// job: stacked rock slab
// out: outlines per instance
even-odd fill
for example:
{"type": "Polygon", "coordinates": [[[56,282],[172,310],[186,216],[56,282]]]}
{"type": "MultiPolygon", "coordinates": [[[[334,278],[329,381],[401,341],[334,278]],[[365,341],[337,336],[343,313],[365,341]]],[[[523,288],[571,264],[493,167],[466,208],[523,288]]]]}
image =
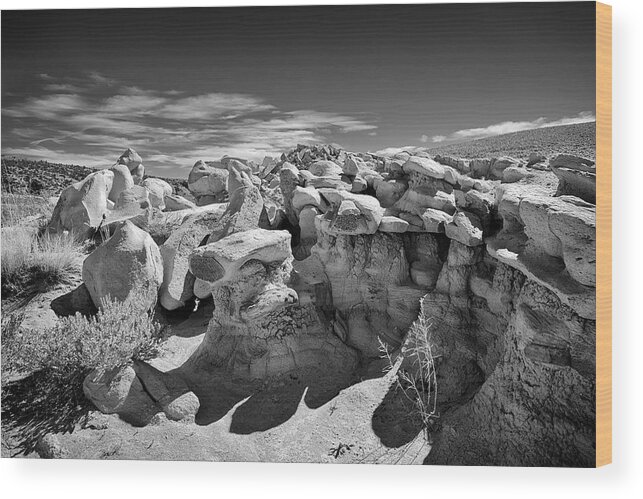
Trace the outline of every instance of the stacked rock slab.
{"type": "Polygon", "coordinates": [[[550,169],[555,173],[559,180],[557,195],[572,195],[580,198],[587,202],[595,204],[596,200],[596,166],[594,162],[588,159],[566,154],[559,154],[550,160],[549,165],[550,169]]]}

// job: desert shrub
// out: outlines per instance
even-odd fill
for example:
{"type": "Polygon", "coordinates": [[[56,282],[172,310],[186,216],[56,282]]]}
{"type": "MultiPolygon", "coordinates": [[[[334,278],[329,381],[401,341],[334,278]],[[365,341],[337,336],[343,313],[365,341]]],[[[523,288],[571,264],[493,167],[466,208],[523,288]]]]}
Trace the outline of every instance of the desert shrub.
{"type": "Polygon", "coordinates": [[[430,440],[430,433],[438,417],[437,406],[437,379],[431,341],[431,326],[430,321],[425,312],[423,303],[421,303],[418,317],[409,330],[403,346],[400,352],[394,356],[380,339],[380,350],[387,361],[385,371],[395,375],[397,386],[408,400],[412,403],[421,422],[426,438],[430,440]]]}
{"type": "Polygon", "coordinates": [[[82,386],[84,378],[93,370],[103,371],[129,364],[135,359],[146,360],[158,353],[163,332],[162,328],[152,315],[143,309],[139,292],[136,288],[124,302],[108,299],[103,301],[102,308],[95,316],[87,317],[79,314],[61,319],[53,328],[24,330],[19,327],[20,318],[3,318],[2,329],[2,374],[3,426],[8,429],[16,428],[22,440],[19,444],[21,452],[30,453],[34,448],[39,438],[49,432],[71,432],[87,413],[92,406],[84,396],[82,386]]]}
{"type": "Polygon", "coordinates": [[[53,328],[11,331],[6,345],[3,325],[3,354],[5,347],[9,350],[4,357],[10,359],[7,367],[13,371],[22,373],[48,369],[63,376],[72,373],[86,374],[95,369],[103,371],[124,365],[135,359],[145,359],[156,353],[162,332],[162,328],[152,315],[143,310],[139,293],[137,289],[123,302],[108,297],[102,303],[102,309],[94,316],[85,316],[78,313],[73,316],[63,317],[53,328]]]}
{"type": "Polygon", "coordinates": [[[17,227],[3,228],[1,246],[1,271],[2,293],[8,295],[20,294],[35,285],[41,292],[55,284],[62,282],[68,282],[79,272],[85,250],[85,244],[77,240],[72,233],[55,234],[45,233],[39,234],[33,229],[17,227]]]}

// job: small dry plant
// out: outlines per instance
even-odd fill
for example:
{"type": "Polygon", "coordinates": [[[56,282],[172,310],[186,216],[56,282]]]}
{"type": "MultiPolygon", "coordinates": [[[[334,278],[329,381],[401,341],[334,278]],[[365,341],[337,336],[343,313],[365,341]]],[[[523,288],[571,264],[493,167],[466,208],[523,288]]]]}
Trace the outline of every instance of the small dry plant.
{"type": "Polygon", "coordinates": [[[431,342],[431,323],[425,313],[424,306],[421,302],[419,316],[409,330],[401,351],[393,354],[384,342],[380,339],[380,350],[387,363],[383,371],[395,376],[397,385],[405,396],[415,407],[421,422],[425,437],[429,441],[432,428],[439,416],[437,410],[437,381],[435,365],[431,342]]]}
{"type": "Polygon", "coordinates": [[[46,232],[39,234],[34,230],[22,227],[3,228],[1,249],[2,292],[8,295],[17,295],[28,290],[34,285],[42,290],[57,283],[71,281],[74,276],[78,274],[86,248],[84,243],[79,241],[72,233],[52,234],[46,232]]]}
{"type": "Polygon", "coordinates": [[[163,332],[162,327],[144,307],[142,295],[144,290],[135,289],[124,302],[107,298],[95,316],[87,317],[78,313],[74,316],[61,318],[54,327],[46,329],[24,329],[20,327],[21,315],[2,316],[2,423],[4,428],[16,428],[24,439],[20,446],[25,453],[31,452],[40,437],[49,432],[72,431],[74,426],[87,412],[91,406],[83,395],[82,384],[85,377],[93,370],[101,372],[129,364],[135,359],[146,360],[158,353],[163,332]]]}

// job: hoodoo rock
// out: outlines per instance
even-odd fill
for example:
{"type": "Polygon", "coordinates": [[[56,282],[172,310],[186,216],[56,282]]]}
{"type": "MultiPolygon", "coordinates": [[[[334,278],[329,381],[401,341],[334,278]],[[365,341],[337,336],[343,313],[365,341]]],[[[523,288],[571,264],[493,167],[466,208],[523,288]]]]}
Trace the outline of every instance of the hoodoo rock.
{"type": "Polygon", "coordinates": [[[190,270],[198,278],[209,283],[215,304],[214,313],[203,342],[189,362],[225,368],[238,378],[258,379],[300,371],[307,373],[319,371],[327,374],[333,372],[337,376],[352,369],[356,361],[355,354],[335,336],[313,304],[299,305],[297,292],[288,286],[293,259],[290,247],[290,233],[283,231],[270,231],[255,229],[228,236],[196,250],[190,259],[190,270]]]}
{"type": "Polygon", "coordinates": [[[160,251],[163,256],[164,270],[164,278],[160,293],[160,304],[168,310],[174,310],[183,306],[194,295],[195,277],[189,270],[188,258],[196,248],[208,242],[215,242],[228,235],[257,227],[263,206],[263,202],[259,192],[245,173],[233,169],[230,173],[230,202],[223,213],[217,208],[195,214],[185,219],[178,229],[174,231],[161,247],[160,251]]]}
{"type": "Polygon", "coordinates": [[[140,184],[143,180],[145,171],[142,163],[142,159],[140,155],[132,148],[128,148],[117,160],[117,164],[121,164],[126,166],[129,170],[132,176],[133,180],[136,185],[140,184]]]}
{"type": "Polygon", "coordinates": [[[158,247],[149,234],[127,220],[115,231],[114,235],[90,254],[84,261],[82,273],[83,280],[95,305],[101,309],[102,300],[109,296],[113,299],[124,301],[134,289],[141,294],[138,300],[143,310],[148,310],[156,303],[158,291],[163,280],[163,264],[158,247]]]}

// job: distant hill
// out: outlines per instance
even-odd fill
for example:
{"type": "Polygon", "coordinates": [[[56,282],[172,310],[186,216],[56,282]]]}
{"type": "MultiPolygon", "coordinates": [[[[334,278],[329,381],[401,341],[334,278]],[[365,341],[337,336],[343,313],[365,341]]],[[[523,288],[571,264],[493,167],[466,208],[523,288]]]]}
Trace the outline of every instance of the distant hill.
{"type": "Polygon", "coordinates": [[[596,131],[595,122],[534,129],[438,147],[427,148],[426,152],[433,155],[438,154],[456,156],[465,158],[488,157],[507,155],[526,160],[532,152],[539,153],[547,157],[557,153],[569,153],[595,160],[595,141],[596,131]]]}
{"type": "MultiPolygon", "coordinates": [[[[40,160],[36,161],[17,158],[7,158],[3,157],[1,162],[2,166],[1,173],[2,191],[17,194],[30,194],[56,196],[66,187],[73,183],[83,179],[97,170],[83,166],[54,163],[40,160]]],[[[176,193],[189,199],[193,199],[187,187],[187,179],[167,178],[145,175],[151,178],[161,178],[172,185],[176,193]]]]}

